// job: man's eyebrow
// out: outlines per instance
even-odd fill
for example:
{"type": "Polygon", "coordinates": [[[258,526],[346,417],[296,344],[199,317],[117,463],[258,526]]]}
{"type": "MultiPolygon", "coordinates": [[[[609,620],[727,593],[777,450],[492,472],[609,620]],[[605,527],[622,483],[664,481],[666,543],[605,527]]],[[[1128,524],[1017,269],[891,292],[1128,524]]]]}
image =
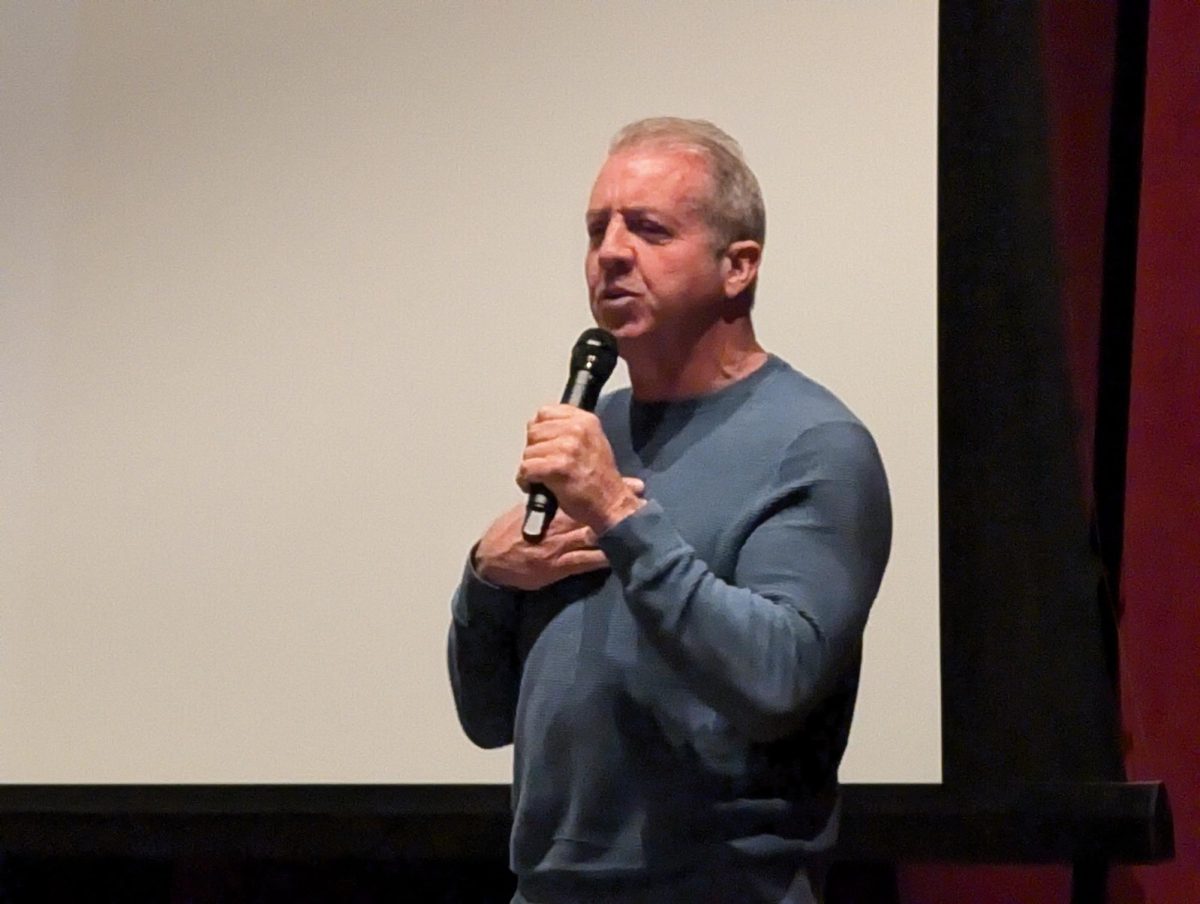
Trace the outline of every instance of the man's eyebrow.
{"type": "MultiPolygon", "coordinates": [[[[625,207],[618,209],[623,217],[639,217],[650,216],[662,218],[667,215],[658,208],[639,206],[637,207],[625,207]]],[[[606,216],[610,216],[612,212],[612,208],[604,207],[606,208],[590,209],[585,212],[585,219],[590,220],[600,217],[606,216]]]]}

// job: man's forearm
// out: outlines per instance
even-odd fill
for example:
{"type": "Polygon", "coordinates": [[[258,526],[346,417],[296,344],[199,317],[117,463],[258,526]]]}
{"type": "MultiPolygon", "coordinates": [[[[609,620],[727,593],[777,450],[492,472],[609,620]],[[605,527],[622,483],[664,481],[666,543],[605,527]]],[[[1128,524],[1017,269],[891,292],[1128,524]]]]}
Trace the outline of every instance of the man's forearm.
{"type": "Polygon", "coordinates": [[[448,640],[448,666],[458,716],[465,733],[477,745],[486,748],[498,747],[512,742],[513,724],[520,679],[520,667],[515,644],[518,593],[486,583],[475,574],[469,561],[452,603],[452,617],[448,640]]]}

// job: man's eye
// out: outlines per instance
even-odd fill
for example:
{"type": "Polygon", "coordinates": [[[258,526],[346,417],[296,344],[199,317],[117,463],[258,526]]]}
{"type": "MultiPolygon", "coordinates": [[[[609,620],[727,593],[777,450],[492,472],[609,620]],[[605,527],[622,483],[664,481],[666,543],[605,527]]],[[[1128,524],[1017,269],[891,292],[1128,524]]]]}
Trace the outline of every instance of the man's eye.
{"type": "Polygon", "coordinates": [[[654,239],[664,239],[670,236],[669,231],[662,225],[652,221],[640,221],[633,225],[634,231],[644,236],[654,239]]]}

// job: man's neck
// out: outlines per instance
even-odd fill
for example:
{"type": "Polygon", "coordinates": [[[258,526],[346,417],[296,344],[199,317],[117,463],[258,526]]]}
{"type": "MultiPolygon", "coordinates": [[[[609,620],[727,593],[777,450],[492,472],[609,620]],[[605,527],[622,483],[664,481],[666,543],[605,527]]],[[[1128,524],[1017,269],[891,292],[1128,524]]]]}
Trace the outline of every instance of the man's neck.
{"type": "Polygon", "coordinates": [[[750,375],[766,362],[767,354],[757,342],[748,316],[730,322],[718,321],[698,336],[670,341],[635,340],[621,343],[621,352],[627,363],[634,397],[640,401],[673,401],[697,397],[714,392],[750,375]]]}

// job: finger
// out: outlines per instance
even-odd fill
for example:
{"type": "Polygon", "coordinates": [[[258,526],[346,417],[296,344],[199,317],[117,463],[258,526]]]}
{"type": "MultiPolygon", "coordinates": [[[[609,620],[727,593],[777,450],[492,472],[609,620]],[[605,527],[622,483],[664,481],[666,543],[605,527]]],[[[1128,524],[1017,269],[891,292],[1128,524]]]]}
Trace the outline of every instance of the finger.
{"type": "Polygon", "coordinates": [[[515,478],[515,482],[522,492],[528,494],[531,490],[533,483],[538,482],[530,476],[529,469],[524,459],[519,466],[515,478]]]}
{"type": "Polygon", "coordinates": [[[560,508],[549,526],[546,537],[557,542],[562,542],[566,545],[583,545],[582,539],[578,532],[585,530],[586,526],[577,521],[560,508]]]}
{"type": "Polygon", "coordinates": [[[517,476],[518,485],[535,483],[545,482],[544,478],[560,471],[572,461],[571,457],[561,449],[554,445],[540,445],[536,447],[525,447],[518,465],[517,476]]]}
{"type": "Polygon", "coordinates": [[[561,529],[556,535],[556,539],[560,547],[565,550],[596,549],[598,541],[597,535],[593,529],[574,520],[564,514],[562,518],[562,523],[565,529],[561,529]]]}
{"type": "Polygon", "coordinates": [[[528,484],[540,483],[553,487],[563,477],[572,473],[576,458],[560,449],[555,448],[538,453],[527,449],[519,465],[517,474],[519,482],[523,480],[528,484]]]}
{"type": "Polygon", "coordinates": [[[555,560],[555,571],[561,573],[565,576],[584,573],[608,567],[609,563],[603,552],[598,550],[581,550],[565,553],[555,560]]]}
{"type": "Polygon", "coordinates": [[[526,449],[552,444],[564,434],[561,421],[553,423],[531,423],[526,430],[525,445],[526,449]]]}
{"type": "Polygon", "coordinates": [[[564,404],[555,404],[551,405],[543,406],[537,410],[533,422],[540,422],[573,418],[586,412],[575,406],[564,404]]]}
{"type": "Polygon", "coordinates": [[[544,455],[557,452],[571,457],[580,454],[584,446],[583,439],[580,433],[569,428],[565,429],[552,427],[549,431],[531,429],[527,435],[525,448],[523,454],[544,455]]]}
{"type": "Polygon", "coordinates": [[[527,448],[543,445],[553,445],[562,444],[571,449],[578,449],[589,433],[587,426],[578,422],[564,419],[556,419],[549,421],[540,421],[530,422],[527,426],[525,442],[527,448]]]}
{"type": "Polygon", "coordinates": [[[535,462],[532,466],[523,461],[515,477],[515,482],[522,492],[527,494],[531,491],[536,483],[546,487],[547,477],[558,473],[544,462],[539,463],[535,462]]]}

